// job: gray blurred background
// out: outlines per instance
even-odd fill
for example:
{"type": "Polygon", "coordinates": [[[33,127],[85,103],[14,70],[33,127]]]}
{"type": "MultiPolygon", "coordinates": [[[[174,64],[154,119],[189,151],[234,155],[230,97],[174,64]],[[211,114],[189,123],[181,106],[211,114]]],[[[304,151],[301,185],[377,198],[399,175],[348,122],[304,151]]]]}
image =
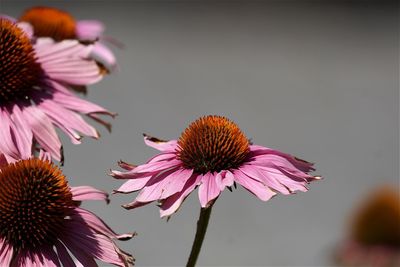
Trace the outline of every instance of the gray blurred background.
{"type": "MultiPolygon", "coordinates": [[[[66,160],[64,170],[72,185],[91,185],[110,192],[122,183],[105,175],[110,168],[117,168],[116,162],[121,159],[134,163],[142,163],[157,152],[143,144],[142,132],[166,139],[176,139],[188,123],[203,115],[210,114],[224,115],[234,120],[255,143],[284,151],[316,163],[317,174],[324,176],[324,180],[311,184],[310,192],[287,196],[279,196],[265,204],[243,189],[224,192],[215,205],[204,245],[198,263],[204,266],[332,266],[331,259],[334,247],[345,237],[346,223],[353,209],[368,192],[381,184],[399,185],[399,11],[397,2],[270,1],[258,2],[130,1],[31,1],[1,0],[1,12],[17,17],[26,8],[36,5],[49,5],[69,11],[78,19],[100,19],[107,25],[107,34],[126,44],[123,50],[114,49],[121,69],[91,88],[88,99],[118,113],[111,135],[101,128],[102,137],[99,141],[87,139],[79,146],[72,145],[64,138],[66,160]]],[[[102,203],[90,203],[85,206],[94,211],[119,232],[136,231],[140,234],[132,241],[120,243],[123,248],[134,253],[138,266],[175,266],[185,264],[194,235],[199,206],[197,192],[189,197],[179,211],[169,222],[159,219],[158,208],[153,204],[129,212],[119,206],[132,200],[134,195],[113,195],[109,206],[102,203]]]]}

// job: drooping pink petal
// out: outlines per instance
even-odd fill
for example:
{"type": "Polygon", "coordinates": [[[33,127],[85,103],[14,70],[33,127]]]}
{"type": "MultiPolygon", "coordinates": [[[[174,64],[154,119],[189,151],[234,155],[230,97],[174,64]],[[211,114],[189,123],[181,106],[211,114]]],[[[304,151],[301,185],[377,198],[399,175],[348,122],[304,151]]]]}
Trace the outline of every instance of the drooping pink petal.
{"type": "Polygon", "coordinates": [[[86,59],[94,47],[81,45],[77,40],[66,40],[58,43],[40,43],[35,45],[35,50],[38,58],[37,60],[50,78],[62,82],[75,85],[86,85],[95,83],[102,79],[103,76],[98,65],[92,60],[86,59]]]}
{"type": "Polygon", "coordinates": [[[214,177],[218,174],[214,174],[209,172],[202,176],[201,182],[199,187],[198,192],[200,203],[202,208],[208,207],[211,201],[218,197],[221,191],[216,182],[216,177],[214,177]]]}
{"type": "Polygon", "coordinates": [[[10,116],[12,123],[10,124],[11,128],[12,136],[15,138],[17,147],[18,147],[19,154],[21,158],[25,159],[30,157],[32,153],[32,147],[33,135],[31,130],[27,122],[22,114],[21,108],[17,105],[14,105],[10,116]]]}
{"type": "Polygon", "coordinates": [[[79,39],[88,41],[97,40],[101,36],[104,31],[104,25],[102,22],[95,20],[78,20],[76,24],[76,34],[79,39]]]}
{"type": "Polygon", "coordinates": [[[111,50],[106,46],[103,44],[99,42],[98,42],[94,44],[94,47],[90,55],[91,58],[102,64],[109,70],[111,70],[115,69],[117,62],[115,56],[111,50]]]}
{"type": "Polygon", "coordinates": [[[0,266],[9,266],[11,262],[11,260],[13,256],[13,247],[10,245],[4,240],[0,238],[0,266]]]}
{"type": "MultiPolygon", "coordinates": [[[[115,114],[110,112],[104,108],[98,105],[82,99],[74,95],[68,91],[54,91],[52,95],[52,100],[57,103],[70,110],[76,111],[85,114],[96,113],[103,114],[111,116],[115,116],[115,114]]],[[[58,83],[53,81],[51,84],[52,87],[57,88],[61,87],[62,85],[58,83]]]]}
{"type": "Polygon", "coordinates": [[[97,130],[86,122],[83,119],[80,115],[67,109],[56,103],[50,99],[44,99],[39,104],[40,107],[55,124],[63,130],[64,128],[69,132],[78,131],[87,136],[95,138],[99,137],[97,130]]]}
{"type": "Polygon", "coordinates": [[[60,160],[61,156],[61,143],[55,130],[50,120],[41,110],[34,106],[30,106],[23,109],[22,112],[24,118],[27,122],[33,133],[35,140],[48,152],[57,160],[60,160]]]}
{"type": "Polygon", "coordinates": [[[143,188],[146,184],[152,177],[153,176],[145,176],[147,177],[143,177],[135,179],[131,179],[122,184],[117,190],[114,191],[117,193],[129,193],[134,192],[143,188]]]}
{"type": "Polygon", "coordinates": [[[75,187],[71,187],[71,192],[73,196],[73,200],[75,201],[94,200],[103,200],[107,202],[108,203],[109,201],[108,194],[105,192],[97,189],[90,186],[77,186],[75,187]]]}
{"type": "Polygon", "coordinates": [[[128,240],[133,237],[136,233],[121,234],[117,234],[104,222],[101,219],[91,212],[82,208],[75,208],[73,218],[75,220],[79,220],[89,225],[94,231],[112,238],[116,238],[122,240],[128,240]]]}
{"type": "Polygon", "coordinates": [[[148,163],[141,165],[140,165],[133,170],[134,173],[146,173],[159,172],[169,168],[181,165],[181,162],[178,160],[174,159],[169,161],[155,162],[148,163]]]}
{"type": "Polygon", "coordinates": [[[160,199],[164,199],[182,190],[186,183],[191,178],[193,174],[193,170],[191,169],[187,169],[181,168],[179,169],[173,173],[167,176],[163,179],[163,189],[161,193],[160,199]]]}
{"type": "Polygon", "coordinates": [[[156,149],[160,151],[163,151],[168,152],[166,151],[174,152],[177,148],[177,140],[164,141],[164,140],[157,139],[157,138],[146,135],[144,135],[144,141],[146,144],[147,145],[156,149]]]}
{"type": "Polygon", "coordinates": [[[162,192],[163,192],[166,181],[165,179],[174,173],[179,169],[179,167],[175,167],[175,168],[159,173],[155,175],[148,181],[146,185],[140,192],[136,198],[136,201],[143,202],[149,202],[157,200],[161,197],[162,192]]]}
{"type": "Polygon", "coordinates": [[[309,172],[315,170],[313,167],[313,164],[299,159],[289,154],[284,153],[280,151],[269,148],[256,145],[251,145],[250,148],[250,155],[253,156],[268,154],[277,155],[286,159],[291,163],[297,168],[304,172],[309,172]]]}
{"type": "Polygon", "coordinates": [[[250,192],[254,194],[256,196],[261,200],[263,201],[267,201],[277,194],[276,193],[262,183],[258,181],[253,179],[246,175],[239,169],[240,170],[235,170],[233,173],[236,182],[237,182],[250,192]]]}
{"type": "MultiPolygon", "coordinates": [[[[91,256],[100,260],[104,262],[110,263],[115,265],[123,267],[128,266],[133,266],[133,257],[119,249],[110,238],[104,235],[98,234],[89,230],[86,225],[80,222],[75,220],[71,220],[68,224],[68,235],[63,236],[62,240],[65,245],[71,250],[74,255],[78,258],[79,257],[75,254],[77,249],[83,251],[91,256]],[[73,248],[73,252],[70,248],[73,248]]],[[[80,262],[85,266],[86,266],[84,262],[80,262]]],[[[81,261],[80,259],[77,260],[81,261]]]]}
{"type": "Polygon", "coordinates": [[[11,157],[17,160],[20,156],[19,155],[18,149],[16,145],[14,140],[12,139],[11,130],[11,126],[10,126],[12,122],[9,113],[4,110],[0,108],[0,119],[1,123],[0,132],[0,140],[2,140],[0,143],[0,152],[5,153],[6,158],[7,157],[11,157]]]}
{"type": "Polygon", "coordinates": [[[305,192],[309,190],[306,186],[307,182],[302,179],[292,179],[280,171],[279,169],[275,168],[264,167],[260,167],[269,177],[273,177],[274,178],[286,187],[292,192],[296,191],[300,191],[305,192]]]}
{"type": "Polygon", "coordinates": [[[203,176],[200,175],[196,176],[192,176],[192,178],[187,181],[184,187],[181,192],[179,192],[169,197],[163,201],[160,207],[160,216],[163,217],[169,216],[176,212],[181,205],[182,203],[185,199],[195,188],[200,182],[200,181],[202,177],[203,176]]]}
{"type": "Polygon", "coordinates": [[[221,190],[219,191],[223,191],[225,187],[230,187],[232,186],[234,182],[234,178],[233,174],[229,171],[222,171],[218,173],[215,178],[217,187],[221,190]]]}

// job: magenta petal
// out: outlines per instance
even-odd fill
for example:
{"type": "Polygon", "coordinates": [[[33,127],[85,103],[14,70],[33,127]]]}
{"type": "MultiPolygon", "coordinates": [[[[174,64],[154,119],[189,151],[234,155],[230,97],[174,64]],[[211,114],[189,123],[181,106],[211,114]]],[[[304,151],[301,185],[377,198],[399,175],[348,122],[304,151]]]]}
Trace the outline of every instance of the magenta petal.
{"type": "Polygon", "coordinates": [[[215,175],[209,172],[205,174],[204,174],[201,180],[201,184],[200,184],[198,193],[201,206],[202,208],[208,207],[211,201],[218,197],[221,191],[219,187],[217,186],[216,179],[215,175]]]}
{"type": "Polygon", "coordinates": [[[104,200],[109,203],[108,194],[105,192],[97,189],[90,186],[78,186],[76,187],[71,187],[71,192],[73,196],[73,200],[75,201],[94,200],[104,200]]]}
{"type": "Polygon", "coordinates": [[[274,192],[262,183],[249,177],[239,170],[235,170],[233,174],[234,174],[235,180],[237,182],[260,199],[260,200],[265,201],[267,201],[277,194],[274,192]]]}
{"type": "Polygon", "coordinates": [[[63,242],[65,245],[82,265],[85,267],[98,267],[98,266],[93,257],[83,249],[79,246],[79,241],[78,243],[74,242],[69,239],[65,239],[67,240],[63,240],[63,242]]]}

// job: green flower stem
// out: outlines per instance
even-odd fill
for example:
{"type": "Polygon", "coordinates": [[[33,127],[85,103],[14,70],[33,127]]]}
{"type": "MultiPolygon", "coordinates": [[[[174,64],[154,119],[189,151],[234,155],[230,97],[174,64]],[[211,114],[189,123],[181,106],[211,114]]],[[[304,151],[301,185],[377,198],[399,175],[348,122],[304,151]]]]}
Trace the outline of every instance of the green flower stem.
{"type": "Polygon", "coordinates": [[[205,208],[201,208],[200,214],[199,218],[197,222],[197,228],[195,238],[192,247],[191,251],[186,267],[194,267],[198,258],[202,245],[207,229],[208,223],[209,221],[212,208],[212,203],[209,207],[205,208]]]}

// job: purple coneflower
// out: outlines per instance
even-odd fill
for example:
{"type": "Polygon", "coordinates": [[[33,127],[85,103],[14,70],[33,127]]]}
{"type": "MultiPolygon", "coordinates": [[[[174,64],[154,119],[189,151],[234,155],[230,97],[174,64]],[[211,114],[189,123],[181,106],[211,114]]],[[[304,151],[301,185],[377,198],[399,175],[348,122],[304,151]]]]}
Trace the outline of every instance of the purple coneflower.
{"type": "MultiPolygon", "coordinates": [[[[197,231],[204,231],[204,233],[196,235],[195,243],[199,241],[201,246],[201,235],[204,235],[212,204],[226,187],[230,189],[238,183],[263,201],[267,201],[279,192],[286,195],[292,194],[296,191],[308,191],[307,184],[312,181],[320,178],[309,175],[313,169],[312,164],[276,150],[251,144],[236,124],[224,117],[218,116],[206,116],[195,121],[183,132],[179,140],[164,141],[150,136],[144,138],[146,144],[161,151],[161,153],[153,157],[146,164],[135,166],[120,161],[120,167],[126,170],[125,172],[112,171],[111,175],[118,179],[129,179],[115,193],[128,193],[141,190],[135,200],[123,207],[127,209],[132,209],[155,201],[159,201],[160,213],[161,217],[169,216],[176,212],[186,197],[197,187],[200,203],[202,208],[197,231]]],[[[188,266],[192,266],[196,260],[192,261],[188,266]]]]}
{"type": "Polygon", "coordinates": [[[373,193],[354,214],[346,240],[341,243],[335,256],[337,263],[341,266],[354,266],[391,267],[400,266],[400,196],[399,191],[387,186],[380,188],[373,193]]]}
{"type": "MultiPolygon", "coordinates": [[[[105,65],[109,69],[115,68],[116,60],[114,55],[110,49],[101,42],[104,41],[103,33],[105,28],[101,22],[96,20],[75,20],[72,15],[64,11],[54,8],[41,6],[39,7],[33,7],[25,11],[19,19],[21,21],[30,23],[34,29],[34,35],[37,37],[50,37],[57,41],[60,41],[68,39],[76,39],[82,42],[95,42],[94,47],[91,53],[91,56],[105,65]]],[[[115,43],[115,40],[108,38],[111,41],[115,43]]]]}
{"type": "Polygon", "coordinates": [[[84,114],[106,126],[110,126],[100,118],[99,114],[113,115],[102,107],[76,97],[69,89],[73,86],[83,86],[95,83],[103,78],[103,72],[94,60],[87,59],[93,47],[81,45],[77,40],[67,40],[56,43],[48,38],[39,38],[32,45],[29,26],[25,23],[20,26],[7,19],[0,17],[0,124],[0,152],[5,154],[8,160],[30,157],[33,144],[37,143],[57,160],[61,160],[61,143],[55,130],[55,125],[68,135],[73,143],[79,144],[82,135],[96,138],[100,137],[95,128],[85,122],[80,114],[84,114]],[[22,30],[23,25],[26,30],[22,30]]]}
{"type": "Polygon", "coordinates": [[[79,263],[84,266],[97,266],[95,259],[118,266],[133,266],[134,260],[132,256],[118,248],[113,239],[128,240],[135,234],[128,234],[118,235],[105,224],[101,219],[91,212],[79,206],[81,201],[92,200],[108,200],[107,194],[94,188],[87,186],[70,187],[61,170],[44,157],[24,159],[13,163],[7,163],[4,156],[0,154],[0,266],[77,266],[70,254],[74,256],[79,263]]]}

